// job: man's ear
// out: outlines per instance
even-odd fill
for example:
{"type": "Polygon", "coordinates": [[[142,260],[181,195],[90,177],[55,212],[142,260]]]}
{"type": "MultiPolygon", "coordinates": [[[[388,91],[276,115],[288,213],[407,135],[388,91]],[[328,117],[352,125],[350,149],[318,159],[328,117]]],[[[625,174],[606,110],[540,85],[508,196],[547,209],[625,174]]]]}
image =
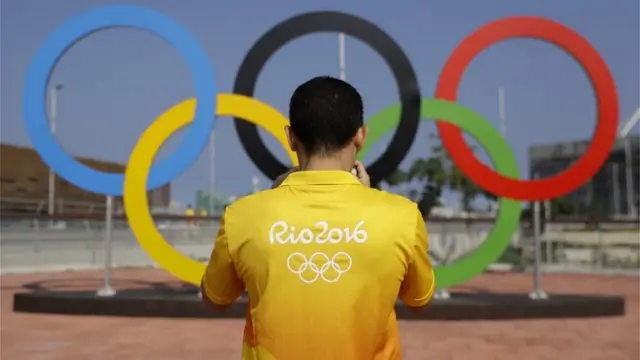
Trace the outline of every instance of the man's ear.
{"type": "Polygon", "coordinates": [[[289,145],[292,151],[297,152],[298,150],[298,146],[297,141],[294,134],[293,133],[290,126],[286,125],[288,126],[285,126],[285,131],[289,145]]]}
{"type": "Polygon", "coordinates": [[[368,127],[367,125],[363,125],[357,132],[354,138],[354,144],[356,147],[357,151],[360,151],[363,147],[365,143],[368,132],[368,127]]]}

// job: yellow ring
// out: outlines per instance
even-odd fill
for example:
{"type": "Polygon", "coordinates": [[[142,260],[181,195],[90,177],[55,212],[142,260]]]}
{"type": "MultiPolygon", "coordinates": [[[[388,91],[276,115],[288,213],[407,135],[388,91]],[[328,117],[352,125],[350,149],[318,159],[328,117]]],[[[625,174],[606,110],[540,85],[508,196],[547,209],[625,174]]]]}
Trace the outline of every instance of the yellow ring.
{"type": "MultiPolygon", "coordinates": [[[[205,265],[181,253],[168,243],[157,229],[150,212],[146,189],[149,172],[154,159],[162,145],[173,133],[191,122],[194,116],[196,103],[195,99],[188,99],[172,107],[159,116],[144,132],[135,145],[126,167],[123,194],[125,208],[129,223],[136,239],[149,256],[163,268],[176,277],[189,283],[199,286],[205,270],[205,265]]],[[[279,111],[256,99],[236,94],[218,94],[216,115],[221,116],[231,116],[241,118],[262,127],[275,137],[286,150],[293,164],[297,166],[297,158],[288,145],[284,129],[289,122],[279,111]]]]}

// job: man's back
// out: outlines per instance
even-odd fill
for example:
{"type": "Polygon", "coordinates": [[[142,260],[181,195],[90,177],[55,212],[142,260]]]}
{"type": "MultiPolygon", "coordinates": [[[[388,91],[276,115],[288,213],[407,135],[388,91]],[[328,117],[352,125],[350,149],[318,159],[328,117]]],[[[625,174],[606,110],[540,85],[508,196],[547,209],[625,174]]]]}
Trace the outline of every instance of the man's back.
{"type": "Polygon", "coordinates": [[[244,359],[291,359],[374,360],[400,359],[400,352],[394,306],[399,294],[410,306],[424,306],[431,297],[434,285],[432,268],[426,255],[426,230],[415,204],[403,198],[363,186],[350,173],[342,171],[303,171],[289,175],[280,187],[246,197],[228,208],[223,221],[224,241],[218,240],[216,246],[226,246],[229,259],[238,281],[235,285],[227,279],[218,284],[211,268],[211,279],[205,276],[204,291],[217,303],[227,303],[245,287],[250,299],[243,353],[244,359]],[[227,291],[229,298],[222,295],[227,291]]]}

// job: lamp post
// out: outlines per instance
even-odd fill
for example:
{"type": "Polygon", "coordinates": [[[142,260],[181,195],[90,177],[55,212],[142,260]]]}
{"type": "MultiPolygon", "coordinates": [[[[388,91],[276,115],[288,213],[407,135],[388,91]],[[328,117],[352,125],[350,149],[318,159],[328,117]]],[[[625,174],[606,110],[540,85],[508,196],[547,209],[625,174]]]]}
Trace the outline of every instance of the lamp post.
{"type": "Polygon", "coordinates": [[[214,216],[215,208],[215,201],[214,197],[215,187],[215,145],[214,136],[215,130],[210,134],[210,138],[209,151],[210,149],[209,158],[209,205],[210,209],[209,212],[209,216],[214,216]]]}
{"type": "MultiPolygon", "coordinates": [[[[49,116],[50,128],[51,132],[55,135],[56,131],[57,103],[57,92],[63,89],[63,84],[57,84],[49,89],[49,99],[50,103],[49,110],[49,116]]],[[[53,170],[49,167],[48,198],[48,212],[49,216],[53,216],[55,212],[55,174],[53,170]]]]}
{"type": "Polygon", "coordinates": [[[638,108],[622,127],[619,136],[624,141],[625,163],[625,173],[627,213],[630,217],[634,217],[636,214],[634,199],[633,172],[632,155],[632,147],[631,140],[628,135],[640,119],[640,108],[638,108]]]}
{"type": "Polygon", "coordinates": [[[504,87],[499,87],[498,90],[498,106],[500,122],[500,130],[501,134],[506,141],[506,121],[505,98],[505,91],[504,87]]]}
{"type": "Polygon", "coordinates": [[[346,49],[345,40],[345,35],[344,33],[340,33],[338,34],[339,56],[339,78],[344,81],[346,81],[346,60],[345,53],[346,49]]]}

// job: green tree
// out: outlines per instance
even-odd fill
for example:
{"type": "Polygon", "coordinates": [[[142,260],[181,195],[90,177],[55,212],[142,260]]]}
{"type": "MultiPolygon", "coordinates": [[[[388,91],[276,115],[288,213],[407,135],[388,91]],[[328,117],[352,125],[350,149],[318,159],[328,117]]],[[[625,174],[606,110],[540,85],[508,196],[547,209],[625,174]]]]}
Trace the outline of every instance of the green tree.
{"type": "Polygon", "coordinates": [[[422,159],[416,159],[410,168],[407,172],[398,169],[389,176],[385,181],[392,186],[396,186],[408,183],[418,183],[417,188],[410,189],[405,195],[412,200],[416,202],[423,216],[427,217],[433,208],[440,205],[440,198],[442,194],[443,188],[446,183],[446,176],[444,172],[441,159],[437,157],[422,159]]]}
{"type": "Polygon", "coordinates": [[[495,196],[488,194],[471,181],[454,165],[443,146],[438,136],[430,134],[430,141],[434,144],[431,148],[431,155],[426,158],[420,158],[415,160],[408,171],[397,170],[385,180],[389,185],[394,186],[410,183],[417,184],[417,188],[409,189],[405,195],[417,203],[420,210],[425,217],[429,215],[433,208],[441,205],[440,198],[443,192],[447,188],[460,194],[460,204],[462,209],[469,212],[474,211],[473,203],[478,196],[482,195],[491,200],[495,200],[495,196]]]}
{"type": "Polygon", "coordinates": [[[551,216],[572,216],[577,214],[579,209],[578,204],[575,200],[568,197],[560,197],[562,198],[551,199],[551,216]]]}
{"type": "Polygon", "coordinates": [[[472,212],[475,210],[473,203],[477,197],[484,193],[476,184],[471,181],[453,164],[450,170],[449,169],[448,178],[449,182],[448,187],[452,190],[457,192],[460,196],[460,205],[461,209],[467,212],[472,212]]]}
{"type": "MultiPolygon", "coordinates": [[[[579,212],[579,208],[578,203],[576,200],[569,197],[561,197],[550,200],[550,212],[551,218],[562,217],[568,217],[577,215],[579,212]]],[[[533,212],[531,202],[527,207],[523,209],[521,219],[533,220],[533,212]]],[[[546,213],[547,207],[541,204],[540,209],[540,215],[543,220],[547,218],[546,213]]]]}

